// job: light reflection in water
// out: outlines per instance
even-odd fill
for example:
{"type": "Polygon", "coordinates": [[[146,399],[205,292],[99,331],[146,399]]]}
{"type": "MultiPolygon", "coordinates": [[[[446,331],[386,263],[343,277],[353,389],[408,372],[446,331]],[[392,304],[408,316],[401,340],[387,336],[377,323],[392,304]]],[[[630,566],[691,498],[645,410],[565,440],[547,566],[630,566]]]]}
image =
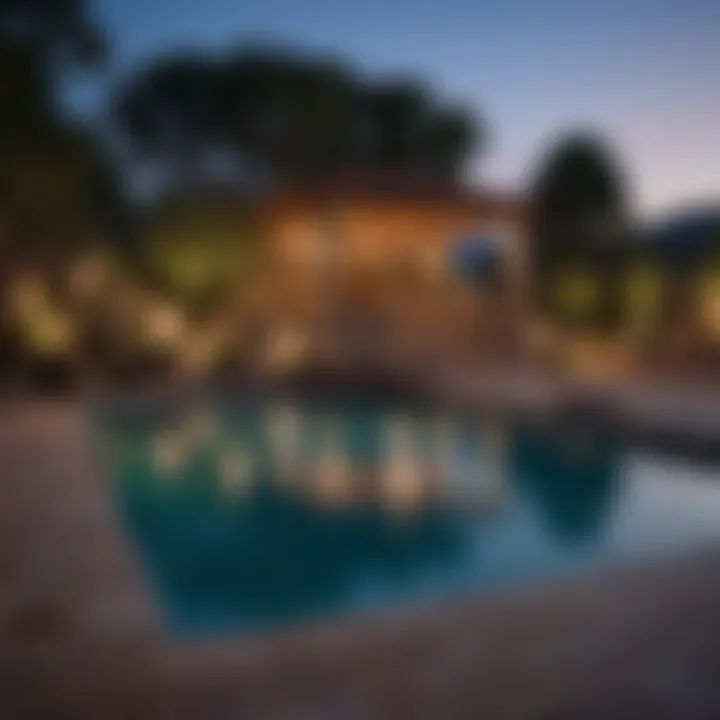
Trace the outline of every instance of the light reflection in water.
{"type": "Polygon", "coordinates": [[[380,495],[382,500],[389,508],[398,512],[408,511],[424,500],[427,482],[421,458],[417,448],[412,418],[402,416],[389,418],[384,437],[385,441],[380,462],[380,495]]]}
{"type": "Polygon", "coordinates": [[[447,417],[440,417],[435,419],[432,427],[433,443],[433,469],[443,480],[451,492],[464,484],[465,477],[463,473],[458,473],[457,452],[457,429],[451,419],[447,417]]]}
{"type": "Polygon", "coordinates": [[[167,480],[172,480],[182,471],[187,455],[188,448],[183,433],[176,429],[170,428],[161,432],[155,437],[152,451],[155,471],[157,475],[167,480]]]}
{"type": "Polygon", "coordinates": [[[476,472],[471,475],[472,479],[470,483],[469,500],[474,505],[487,508],[498,508],[505,499],[507,489],[505,480],[507,471],[505,458],[507,451],[507,432],[500,426],[493,424],[482,428],[476,441],[480,454],[476,464],[476,472]]]}
{"type": "Polygon", "coordinates": [[[277,405],[271,404],[266,415],[265,426],[271,450],[274,479],[284,486],[291,486],[295,483],[305,474],[307,469],[303,465],[303,457],[301,452],[302,438],[302,419],[298,411],[290,405],[277,405]]]}
{"type": "Polygon", "coordinates": [[[221,425],[220,420],[216,412],[210,407],[203,406],[199,408],[191,410],[184,419],[183,424],[185,439],[188,446],[196,450],[203,448],[210,448],[213,444],[219,440],[223,429],[221,425]]]}
{"type": "Polygon", "coordinates": [[[250,452],[243,445],[236,445],[222,449],[218,456],[217,465],[218,483],[225,495],[236,498],[249,492],[254,478],[255,470],[250,452]]]}
{"type": "Polygon", "coordinates": [[[355,482],[354,473],[344,448],[341,423],[339,419],[330,417],[325,419],[322,424],[319,446],[312,475],[313,491],[316,498],[322,505],[339,506],[350,504],[354,500],[355,482]]]}
{"type": "Polygon", "coordinates": [[[234,626],[252,628],[314,614],[437,595],[557,574],[632,554],[720,536],[720,473],[716,467],[690,478],[684,466],[661,474],[658,463],[641,462],[619,445],[593,437],[505,427],[502,423],[464,422],[456,418],[384,413],[367,407],[328,413],[287,406],[273,409],[246,408],[241,415],[158,427],[119,444],[128,450],[118,464],[118,495],[126,522],[137,541],[176,625],[190,631],[234,626]]]}

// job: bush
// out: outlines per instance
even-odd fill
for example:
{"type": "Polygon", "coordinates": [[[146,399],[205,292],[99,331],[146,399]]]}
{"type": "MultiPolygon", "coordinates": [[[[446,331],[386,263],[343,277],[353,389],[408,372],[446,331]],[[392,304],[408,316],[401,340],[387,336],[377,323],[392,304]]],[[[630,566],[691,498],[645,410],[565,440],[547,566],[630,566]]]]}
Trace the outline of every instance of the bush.
{"type": "Polygon", "coordinates": [[[201,313],[209,307],[225,299],[230,290],[246,281],[252,261],[253,250],[241,207],[233,200],[214,198],[198,198],[191,201],[170,203],[157,211],[143,236],[140,249],[141,261],[151,280],[192,314],[201,313]]]}

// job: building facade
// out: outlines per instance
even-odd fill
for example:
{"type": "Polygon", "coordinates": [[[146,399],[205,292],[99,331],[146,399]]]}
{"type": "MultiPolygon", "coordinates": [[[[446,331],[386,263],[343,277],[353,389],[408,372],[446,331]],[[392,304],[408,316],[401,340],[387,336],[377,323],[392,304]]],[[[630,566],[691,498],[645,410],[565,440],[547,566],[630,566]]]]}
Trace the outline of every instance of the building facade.
{"type": "Polygon", "coordinates": [[[376,182],[368,187],[338,183],[280,193],[264,200],[258,207],[257,221],[265,249],[263,274],[269,314],[310,332],[339,336],[343,331],[365,329],[365,342],[381,342],[382,332],[397,339],[400,333],[421,324],[429,340],[433,326],[460,337],[464,329],[451,326],[466,317],[468,327],[478,326],[478,314],[485,303],[488,316],[508,320],[521,310],[527,265],[525,205],[517,198],[416,187],[384,187],[376,182]],[[495,255],[493,289],[481,300],[482,288],[456,261],[456,248],[469,240],[488,244],[495,255]]]}

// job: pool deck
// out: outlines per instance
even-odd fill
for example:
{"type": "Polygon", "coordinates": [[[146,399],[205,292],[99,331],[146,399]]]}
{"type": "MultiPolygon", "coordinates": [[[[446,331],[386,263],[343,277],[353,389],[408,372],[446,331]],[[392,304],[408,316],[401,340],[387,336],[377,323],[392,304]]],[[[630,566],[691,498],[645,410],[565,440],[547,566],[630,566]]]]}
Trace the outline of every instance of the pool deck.
{"type": "Polygon", "coordinates": [[[165,632],[158,610],[113,511],[101,462],[88,441],[84,407],[77,402],[15,404],[0,408],[0,718],[20,718],[208,718],[707,718],[720,717],[720,547],[710,547],[658,563],[602,571],[561,584],[506,592],[407,611],[391,611],[277,633],[191,644],[176,640],[165,632]]]}
{"type": "Polygon", "coordinates": [[[458,371],[434,382],[435,394],[438,398],[471,409],[495,409],[539,421],[567,421],[602,427],[627,438],[691,450],[720,454],[720,387],[698,384],[634,379],[620,380],[574,380],[499,368],[482,373],[458,371]]]}

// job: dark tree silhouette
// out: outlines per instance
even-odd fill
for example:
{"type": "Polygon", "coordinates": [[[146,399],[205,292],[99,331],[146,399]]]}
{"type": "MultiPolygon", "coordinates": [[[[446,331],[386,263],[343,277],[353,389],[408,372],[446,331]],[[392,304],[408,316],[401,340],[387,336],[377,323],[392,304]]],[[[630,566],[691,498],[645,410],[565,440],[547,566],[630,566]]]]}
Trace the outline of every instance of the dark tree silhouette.
{"type": "MultiPolygon", "coordinates": [[[[81,72],[98,70],[104,57],[104,39],[99,29],[92,24],[86,0],[1,0],[0,5],[0,309],[0,365],[3,373],[34,372],[36,379],[53,382],[64,377],[68,366],[56,356],[40,358],[28,348],[31,321],[16,318],[16,305],[9,300],[15,272],[30,265],[44,274],[52,286],[53,276],[62,276],[68,256],[81,241],[95,240],[104,223],[118,208],[113,165],[89,130],[70,121],[61,110],[64,83],[81,72]]],[[[40,325],[47,322],[47,314],[58,320],[55,305],[45,309],[40,325]]]]}
{"type": "Polygon", "coordinates": [[[622,244],[629,234],[628,221],[629,213],[624,179],[611,152],[600,139],[591,134],[577,133],[562,140],[549,152],[534,180],[531,191],[533,203],[532,243],[537,282],[535,289],[536,300],[545,310],[550,303],[548,293],[553,290],[554,274],[564,268],[588,271],[607,282],[606,274],[613,271],[615,261],[622,253],[622,244]]]}
{"type": "Polygon", "coordinates": [[[552,149],[542,164],[533,184],[535,249],[539,263],[547,261],[553,262],[598,244],[612,242],[624,229],[628,211],[625,195],[625,184],[614,158],[601,140],[589,134],[578,134],[567,137],[552,149]]]}
{"type": "Polygon", "coordinates": [[[4,270],[8,271],[8,254],[18,250],[26,254],[34,244],[51,245],[82,233],[86,228],[90,214],[111,197],[111,164],[86,130],[72,125],[63,117],[59,107],[57,93],[66,74],[81,67],[96,66],[102,55],[102,36],[89,20],[86,4],[80,0],[4,0],[0,5],[0,137],[0,215],[4,229],[0,241],[4,270]]]}
{"type": "Polygon", "coordinates": [[[332,177],[343,171],[367,170],[432,176],[450,182],[458,179],[466,157],[479,137],[471,120],[462,110],[444,105],[425,84],[410,81],[376,82],[333,59],[299,54],[279,49],[248,48],[222,57],[191,54],[164,57],[132,78],[118,91],[116,106],[119,127],[141,163],[154,163],[186,184],[213,182],[223,172],[234,181],[291,183],[312,177],[332,177]]]}
{"type": "Polygon", "coordinates": [[[139,155],[147,158],[160,157],[173,163],[169,169],[172,174],[190,177],[199,172],[201,159],[208,153],[211,145],[222,137],[221,117],[218,102],[222,90],[216,87],[220,81],[218,70],[209,60],[198,56],[178,57],[173,63],[155,65],[149,68],[132,88],[123,95],[117,107],[121,123],[139,155]]]}
{"type": "Polygon", "coordinates": [[[0,85],[0,142],[4,147],[20,139],[32,136],[35,140],[46,131],[53,128],[57,118],[55,90],[66,71],[84,66],[95,66],[103,56],[104,44],[100,30],[91,24],[85,0],[1,0],[0,5],[0,71],[3,81],[0,85]]]}

